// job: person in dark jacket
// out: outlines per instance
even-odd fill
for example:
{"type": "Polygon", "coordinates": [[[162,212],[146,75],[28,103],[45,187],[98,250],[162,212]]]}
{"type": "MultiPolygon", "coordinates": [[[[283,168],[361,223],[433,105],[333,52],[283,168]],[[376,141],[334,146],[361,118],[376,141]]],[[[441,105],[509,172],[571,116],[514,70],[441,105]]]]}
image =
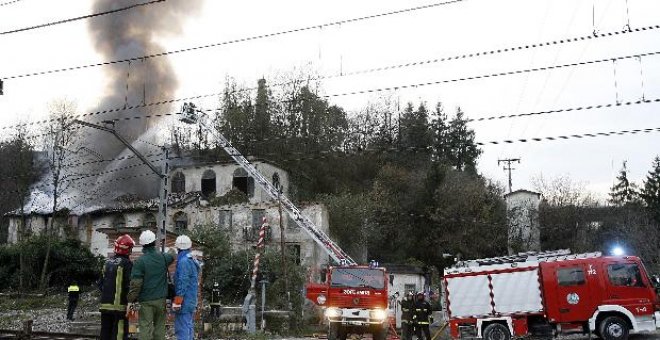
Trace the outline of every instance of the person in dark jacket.
{"type": "Polygon", "coordinates": [[[402,340],[411,340],[413,331],[412,321],[414,304],[412,292],[407,292],[404,297],[404,299],[400,302],[401,310],[401,320],[402,340]]]}
{"type": "Polygon", "coordinates": [[[162,253],[156,249],[156,236],[151,230],[144,230],[139,237],[139,242],[143,247],[142,249],[143,255],[135,261],[131,274],[130,287],[128,297],[128,302],[132,303],[136,301],[140,303],[139,316],[139,340],[164,340],[166,331],[166,300],[168,288],[167,268],[174,260],[173,256],[167,253],[162,253]]]}
{"type": "Polygon", "coordinates": [[[101,322],[101,327],[100,340],[114,340],[128,339],[127,300],[132,264],[129,257],[135,244],[134,240],[127,234],[117,238],[114,243],[114,257],[107,259],[104,268],[102,276],[98,284],[101,294],[100,302],[101,322]]]}
{"type": "Polygon", "coordinates": [[[429,327],[430,323],[431,307],[429,303],[425,301],[425,297],[423,292],[419,292],[417,295],[417,299],[414,303],[414,313],[413,315],[415,327],[415,333],[418,339],[422,339],[422,332],[424,335],[424,339],[431,340],[430,330],[429,327]]]}
{"type": "Polygon", "coordinates": [[[72,281],[67,290],[68,292],[68,301],[67,316],[67,320],[72,321],[79,299],[80,289],[76,282],[72,281]]]}
{"type": "Polygon", "coordinates": [[[175,276],[175,285],[176,295],[172,307],[175,312],[175,332],[177,340],[194,340],[194,331],[193,316],[197,307],[198,297],[199,272],[200,264],[191,254],[192,240],[186,235],[177,236],[175,243],[178,252],[175,276]]]}

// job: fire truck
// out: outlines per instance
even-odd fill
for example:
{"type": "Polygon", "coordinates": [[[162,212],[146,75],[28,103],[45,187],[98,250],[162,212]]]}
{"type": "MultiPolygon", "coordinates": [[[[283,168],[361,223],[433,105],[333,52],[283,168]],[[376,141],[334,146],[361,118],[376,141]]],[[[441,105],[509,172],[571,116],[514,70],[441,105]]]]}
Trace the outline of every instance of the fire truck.
{"type": "Polygon", "coordinates": [[[605,256],[600,253],[571,254],[569,250],[521,253],[517,255],[460,262],[444,271],[443,293],[452,339],[481,338],[492,340],[507,340],[513,337],[532,336],[552,337],[571,333],[594,334],[606,340],[626,340],[631,333],[655,332],[660,326],[660,301],[658,293],[658,278],[649,276],[641,260],[634,256],[605,256]]]}
{"type": "Polygon", "coordinates": [[[328,324],[328,340],[346,339],[349,333],[372,333],[374,340],[385,340],[389,326],[388,309],[388,276],[385,269],[372,262],[367,266],[360,266],[307,217],[265,177],[218,131],[208,121],[208,117],[192,103],[184,103],[179,120],[188,124],[198,124],[201,128],[215,137],[219,146],[259,184],[272,198],[280,201],[283,208],[297,225],[303,230],[325,251],[336,266],[329,266],[321,283],[309,283],[306,287],[306,297],[324,309],[325,320],[328,324]]]}

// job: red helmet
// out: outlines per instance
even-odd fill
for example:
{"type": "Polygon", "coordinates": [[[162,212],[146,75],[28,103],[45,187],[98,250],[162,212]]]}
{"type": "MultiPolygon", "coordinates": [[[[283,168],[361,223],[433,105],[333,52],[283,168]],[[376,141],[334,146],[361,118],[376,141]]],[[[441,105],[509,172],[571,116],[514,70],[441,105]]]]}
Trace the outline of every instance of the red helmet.
{"type": "Polygon", "coordinates": [[[135,244],[134,240],[127,234],[121,235],[123,236],[118,237],[114,243],[114,250],[115,254],[122,255],[129,255],[131,252],[135,244]]]}

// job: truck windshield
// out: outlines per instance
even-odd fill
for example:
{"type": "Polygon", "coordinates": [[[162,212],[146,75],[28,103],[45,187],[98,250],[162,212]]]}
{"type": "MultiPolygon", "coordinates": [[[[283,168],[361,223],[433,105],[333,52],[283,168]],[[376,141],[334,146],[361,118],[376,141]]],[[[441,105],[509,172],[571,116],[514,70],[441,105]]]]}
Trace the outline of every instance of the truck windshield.
{"type": "Polygon", "coordinates": [[[337,268],[332,271],[331,278],[331,287],[367,287],[376,289],[380,289],[384,288],[384,273],[382,270],[361,268],[337,268]]]}

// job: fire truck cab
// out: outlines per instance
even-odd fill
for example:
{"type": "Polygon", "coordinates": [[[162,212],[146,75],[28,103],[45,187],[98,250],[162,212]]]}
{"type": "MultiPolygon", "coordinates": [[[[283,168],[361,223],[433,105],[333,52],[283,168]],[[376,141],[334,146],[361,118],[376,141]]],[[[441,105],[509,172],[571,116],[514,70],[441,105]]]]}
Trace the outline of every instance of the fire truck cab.
{"type": "Polygon", "coordinates": [[[660,301],[658,297],[657,280],[650,277],[640,259],[634,256],[603,256],[599,253],[580,254],[572,255],[567,250],[553,252],[520,254],[516,256],[468,261],[446,270],[444,278],[444,291],[452,338],[472,337],[503,340],[525,335],[552,336],[569,333],[595,334],[606,340],[625,339],[632,333],[653,332],[660,328],[660,301]]]}

